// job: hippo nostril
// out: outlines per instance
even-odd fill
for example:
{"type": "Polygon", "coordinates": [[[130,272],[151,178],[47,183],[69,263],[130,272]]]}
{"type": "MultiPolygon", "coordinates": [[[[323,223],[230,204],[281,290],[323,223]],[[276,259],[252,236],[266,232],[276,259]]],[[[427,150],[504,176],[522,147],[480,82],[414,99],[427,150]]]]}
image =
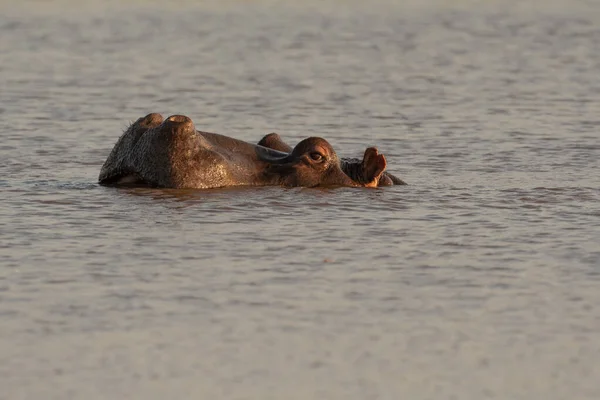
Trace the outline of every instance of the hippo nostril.
{"type": "Polygon", "coordinates": [[[143,118],[143,123],[147,124],[148,125],[157,125],[163,122],[163,118],[161,114],[157,113],[150,113],[143,118]]]}
{"type": "Polygon", "coordinates": [[[191,123],[192,121],[189,117],[182,115],[173,115],[168,118],[168,121],[172,122],[181,123],[191,123]]]}
{"type": "Polygon", "coordinates": [[[178,132],[195,132],[195,127],[192,120],[188,117],[183,115],[173,115],[168,117],[163,124],[165,128],[169,130],[173,129],[178,132]]]}

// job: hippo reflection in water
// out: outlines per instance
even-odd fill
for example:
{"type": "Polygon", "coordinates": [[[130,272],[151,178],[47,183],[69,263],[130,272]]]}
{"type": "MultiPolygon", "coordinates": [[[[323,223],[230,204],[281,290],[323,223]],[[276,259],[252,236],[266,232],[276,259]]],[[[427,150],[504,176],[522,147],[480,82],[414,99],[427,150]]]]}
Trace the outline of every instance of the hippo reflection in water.
{"type": "Polygon", "coordinates": [[[385,157],[372,146],[365,151],[363,160],[353,159],[339,159],[329,143],[321,138],[313,137],[303,140],[293,149],[283,142],[277,134],[266,135],[257,145],[217,134],[197,131],[191,119],[182,115],[173,115],[164,120],[160,114],[153,113],[137,120],[121,136],[101,169],[99,180],[100,184],[144,184],[152,186],[170,188],[210,188],[247,185],[263,186],[272,185],[313,187],[320,186],[339,186],[372,187],[405,183],[392,175],[384,172],[386,165],[385,157]]]}

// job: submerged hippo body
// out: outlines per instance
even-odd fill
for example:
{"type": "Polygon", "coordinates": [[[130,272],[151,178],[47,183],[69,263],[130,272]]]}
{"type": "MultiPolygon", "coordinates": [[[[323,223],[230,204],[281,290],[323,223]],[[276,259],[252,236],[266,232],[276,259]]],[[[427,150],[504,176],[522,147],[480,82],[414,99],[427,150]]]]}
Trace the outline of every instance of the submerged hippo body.
{"type": "Polygon", "coordinates": [[[303,140],[294,148],[284,152],[260,145],[256,145],[218,134],[197,131],[191,119],[182,115],[173,115],[164,120],[160,114],[150,114],[134,122],[121,136],[101,169],[99,182],[103,184],[146,184],[151,186],[171,188],[210,188],[230,186],[252,185],[261,186],[272,185],[313,187],[318,186],[378,186],[386,166],[385,157],[374,148],[368,148],[361,164],[362,175],[360,179],[354,179],[342,170],[340,161],[335,152],[326,140],[314,137],[303,140]]]}

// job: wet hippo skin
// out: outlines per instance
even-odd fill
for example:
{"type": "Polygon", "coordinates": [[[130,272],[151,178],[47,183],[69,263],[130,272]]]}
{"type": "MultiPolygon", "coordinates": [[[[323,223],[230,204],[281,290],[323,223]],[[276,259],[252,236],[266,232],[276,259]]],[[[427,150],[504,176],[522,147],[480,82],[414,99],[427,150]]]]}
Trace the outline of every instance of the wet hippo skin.
{"type": "Polygon", "coordinates": [[[165,119],[159,114],[153,113],[139,119],[129,126],[118,140],[101,169],[98,181],[102,184],[143,184],[157,187],[174,188],[210,188],[247,185],[262,186],[272,185],[313,187],[322,186],[378,187],[387,177],[384,173],[386,166],[386,158],[373,147],[367,148],[362,161],[356,160],[354,173],[340,160],[326,139],[315,137],[306,138],[293,148],[279,148],[253,144],[215,133],[197,131],[191,119],[183,115],[174,115],[165,119]]]}

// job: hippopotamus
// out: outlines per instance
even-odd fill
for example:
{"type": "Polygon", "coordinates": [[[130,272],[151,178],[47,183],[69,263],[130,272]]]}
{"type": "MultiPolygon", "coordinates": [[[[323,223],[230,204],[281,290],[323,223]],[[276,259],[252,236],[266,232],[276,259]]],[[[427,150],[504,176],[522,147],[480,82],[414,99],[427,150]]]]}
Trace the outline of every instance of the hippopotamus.
{"type": "Polygon", "coordinates": [[[376,187],[402,181],[383,172],[387,165],[385,157],[374,147],[367,148],[362,160],[341,161],[327,140],[317,137],[310,137],[301,141],[292,149],[275,134],[266,135],[257,145],[215,133],[198,131],[190,118],[184,115],[172,115],[165,119],[159,114],[153,113],[140,118],[128,127],[118,140],[101,169],[99,179],[100,184],[142,184],[155,187],[174,188],[197,188],[201,189],[243,185],[264,186],[270,185],[311,187],[326,186],[376,187]]]}

